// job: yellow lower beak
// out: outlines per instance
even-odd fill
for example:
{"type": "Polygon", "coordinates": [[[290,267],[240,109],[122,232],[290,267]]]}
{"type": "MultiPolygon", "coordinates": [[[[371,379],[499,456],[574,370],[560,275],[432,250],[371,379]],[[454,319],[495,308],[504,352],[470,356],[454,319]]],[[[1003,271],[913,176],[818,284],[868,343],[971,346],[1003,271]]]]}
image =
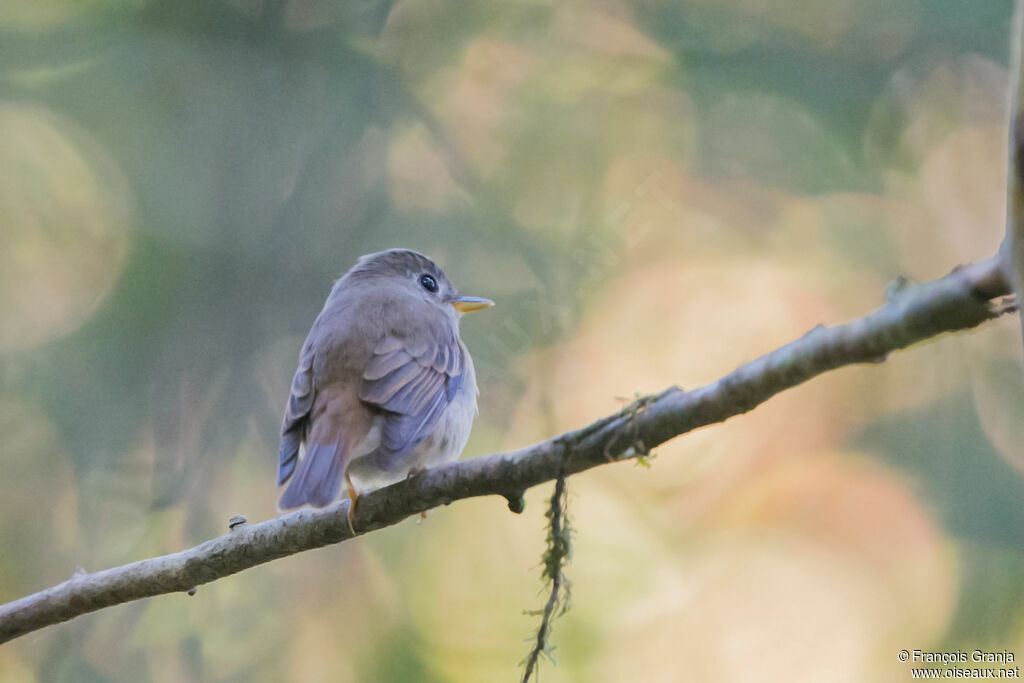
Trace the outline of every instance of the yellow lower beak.
{"type": "Polygon", "coordinates": [[[460,313],[466,313],[484,309],[493,306],[494,302],[488,299],[484,298],[464,296],[460,296],[449,301],[454,309],[460,313]]]}

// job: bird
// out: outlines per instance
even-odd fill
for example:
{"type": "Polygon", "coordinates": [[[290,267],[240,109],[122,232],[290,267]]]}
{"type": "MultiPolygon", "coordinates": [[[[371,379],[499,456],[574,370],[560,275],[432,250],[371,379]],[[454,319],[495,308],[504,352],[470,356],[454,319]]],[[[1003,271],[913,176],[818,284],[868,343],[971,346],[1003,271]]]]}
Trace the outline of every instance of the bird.
{"type": "Polygon", "coordinates": [[[495,305],[489,299],[461,295],[431,259],[411,249],[391,249],[362,256],[334,285],[302,346],[284,413],[278,459],[277,486],[287,485],[279,499],[279,512],[308,505],[322,508],[339,499],[343,479],[349,500],[348,515],[350,530],[358,496],[398,481],[433,466],[458,460],[466,444],[477,412],[478,389],[473,361],[458,332],[461,315],[495,305]]]}

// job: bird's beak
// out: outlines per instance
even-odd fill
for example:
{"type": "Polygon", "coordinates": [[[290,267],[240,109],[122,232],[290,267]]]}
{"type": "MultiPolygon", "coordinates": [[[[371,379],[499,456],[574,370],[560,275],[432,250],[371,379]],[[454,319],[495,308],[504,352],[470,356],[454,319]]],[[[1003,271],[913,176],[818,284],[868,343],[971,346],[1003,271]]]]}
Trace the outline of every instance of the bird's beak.
{"type": "Polygon", "coordinates": [[[488,299],[484,298],[465,296],[458,296],[451,299],[450,302],[454,309],[460,313],[466,313],[484,309],[493,306],[494,302],[488,299]]]}

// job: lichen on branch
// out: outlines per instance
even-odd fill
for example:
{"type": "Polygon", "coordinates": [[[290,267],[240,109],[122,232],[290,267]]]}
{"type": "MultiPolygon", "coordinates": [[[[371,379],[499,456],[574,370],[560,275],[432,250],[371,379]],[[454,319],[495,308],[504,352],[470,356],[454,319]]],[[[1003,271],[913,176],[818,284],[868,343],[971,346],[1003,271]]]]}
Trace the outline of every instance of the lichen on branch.
{"type": "Polygon", "coordinates": [[[553,619],[565,613],[570,607],[571,585],[565,573],[565,568],[570,560],[572,552],[572,529],[568,514],[568,491],[564,472],[557,477],[546,514],[548,529],[545,551],[542,557],[542,578],[549,589],[548,599],[542,609],[526,612],[533,616],[541,616],[541,622],[536,632],[530,652],[523,661],[524,671],[522,683],[528,683],[534,673],[539,677],[539,660],[542,654],[554,663],[555,659],[550,638],[553,619]]]}

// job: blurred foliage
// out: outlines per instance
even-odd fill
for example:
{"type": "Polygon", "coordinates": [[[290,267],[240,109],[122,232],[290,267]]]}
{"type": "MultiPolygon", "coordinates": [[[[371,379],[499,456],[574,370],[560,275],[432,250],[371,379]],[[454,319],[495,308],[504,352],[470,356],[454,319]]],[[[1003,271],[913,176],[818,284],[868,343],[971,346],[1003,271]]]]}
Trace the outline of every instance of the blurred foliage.
{"type": "MultiPolygon", "coordinates": [[[[481,413],[466,455],[520,446],[612,412],[637,391],[700,385],[810,329],[867,313],[897,273],[920,281],[996,251],[1003,229],[1006,61],[1010,1],[705,0],[569,3],[418,0],[6,0],[0,21],[0,429],[0,600],[6,601],[87,571],[177,550],[224,531],[229,515],[274,516],[273,468],[280,414],[301,341],[335,278],[363,253],[400,244],[432,254],[463,291],[496,299],[499,306],[462,326],[480,374],[481,413]]],[[[544,667],[544,680],[852,680],[905,680],[897,650],[988,647],[1024,652],[1024,432],[1020,341],[1014,320],[915,348],[877,366],[842,370],[778,397],[751,414],[663,446],[651,470],[619,465],[572,479],[574,609],[557,624],[558,668],[544,667]]],[[[536,564],[544,545],[545,488],[529,492],[524,516],[509,515],[502,500],[470,500],[356,542],[294,557],[201,588],[195,597],[171,596],[108,610],[25,637],[0,650],[0,679],[7,681],[508,680],[536,620],[521,613],[539,602],[536,564]]]]}

